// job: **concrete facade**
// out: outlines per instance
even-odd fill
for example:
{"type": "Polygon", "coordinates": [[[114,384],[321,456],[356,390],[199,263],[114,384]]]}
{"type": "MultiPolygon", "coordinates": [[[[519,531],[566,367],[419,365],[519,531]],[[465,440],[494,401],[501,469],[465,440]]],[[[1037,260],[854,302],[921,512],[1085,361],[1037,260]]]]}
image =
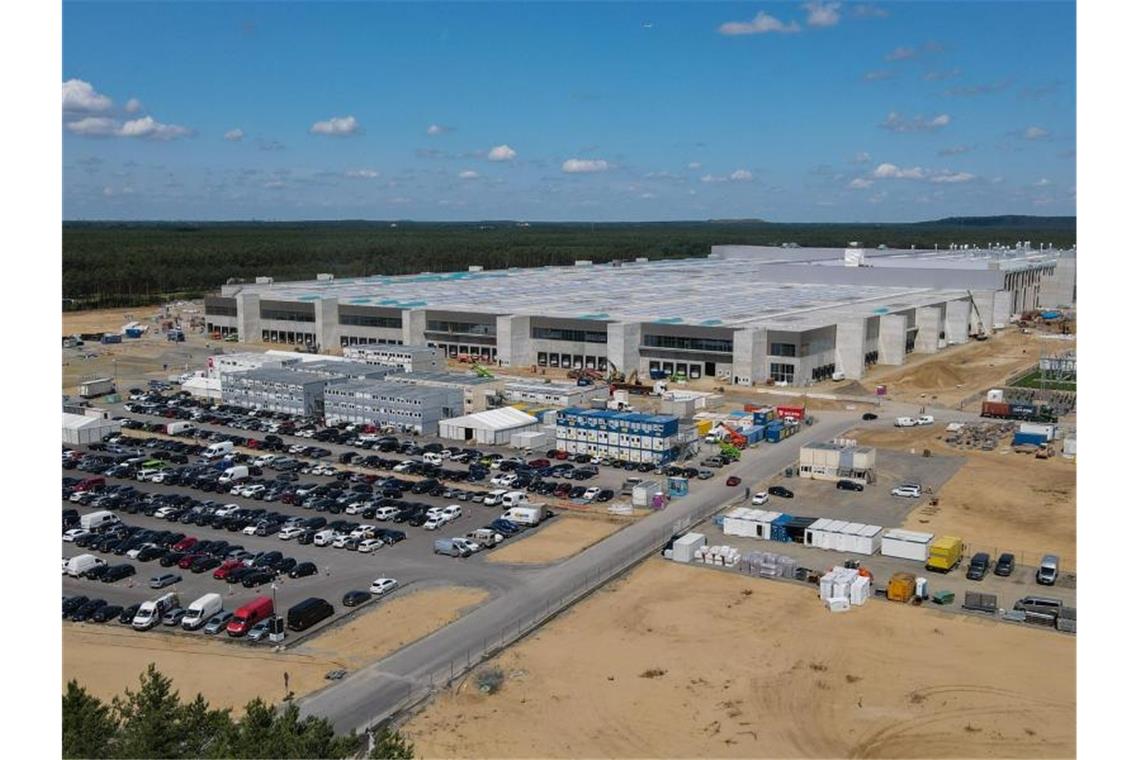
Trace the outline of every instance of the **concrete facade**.
{"type": "Polygon", "coordinates": [[[621,372],[627,375],[639,368],[639,364],[641,333],[641,325],[637,323],[629,323],[617,322],[607,324],[607,359],[621,372]]]}
{"type": "Polygon", "coordinates": [[[906,318],[900,315],[886,315],[880,318],[878,347],[880,364],[895,366],[904,364],[906,355],[906,318]]]}
{"type": "Polygon", "coordinates": [[[994,294],[993,309],[993,328],[1000,329],[1009,325],[1011,316],[1013,313],[1013,294],[1009,291],[998,291],[994,294]]]}
{"type": "Polygon", "coordinates": [[[750,328],[735,331],[733,335],[733,384],[748,386],[762,384],[767,378],[767,331],[763,329],[750,328]]]}
{"type": "Polygon", "coordinates": [[[947,345],[953,345],[967,342],[969,338],[969,328],[971,320],[971,308],[968,300],[957,300],[946,303],[946,325],[945,330],[947,345]]]}
{"type": "Polygon", "coordinates": [[[864,376],[865,364],[865,339],[867,327],[865,319],[844,321],[836,326],[836,343],[835,354],[837,371],[842,372],[846,378],[857,380],[864,376]]]}
{"type": "Polygon", "coordinates": [[[938,352],[943,329],[943,309],[937,306],[921,307],[916,312],[916,324],[918,328],[915,342],[914,353],[930,354],[938,352]]]}

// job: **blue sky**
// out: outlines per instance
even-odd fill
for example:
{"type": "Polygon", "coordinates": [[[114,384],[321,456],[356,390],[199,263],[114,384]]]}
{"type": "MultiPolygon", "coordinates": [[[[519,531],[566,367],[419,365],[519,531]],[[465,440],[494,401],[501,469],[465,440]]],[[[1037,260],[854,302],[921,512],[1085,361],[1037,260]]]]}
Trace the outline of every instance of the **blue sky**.
{"type": "Polygon", "coordinates": [[[122,3],[66,2],[64,6],[63,207],[65,219],[399,219],[657,220],[749,217],[781,221],[910,221],[952,215],[1075,214],[1075,5],[1067,2],[748,3],[636,4],[122,3]]]}

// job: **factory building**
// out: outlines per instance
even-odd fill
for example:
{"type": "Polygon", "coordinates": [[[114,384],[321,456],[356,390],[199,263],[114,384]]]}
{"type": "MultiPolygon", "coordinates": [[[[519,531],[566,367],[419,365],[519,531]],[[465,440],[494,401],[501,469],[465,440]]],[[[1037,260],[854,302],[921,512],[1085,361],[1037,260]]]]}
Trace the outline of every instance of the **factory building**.
{"type": "Polygon", "coordinates": [[[674,461],[692,436],[691,432],[682,429],[676,416],[577,408],[572,407],[557,412],[555,427],[556,448],[572,454],[586,454],[632,462],[657,464],[674,461]]]}
{"type": "Polygon", "coordinates": [[[348,359],[373,365],[397,368],[405,372],[446,371],[446,359],[444,350],[438,347],[425,345],[411,346],[374,344],[360,345],[351,344],[343,350],[343,355],[348,359]]]}
{"type": "Polygon", "coordinates": [[[648,376],[652,370],[743,385],[770,383],[805,385],[839,376],[857,380],[874,364],[901,365],[911,353],[928,354],[1004,327],[1022,310],[1075,306],[1075,252],[1031,248],[923,250],[733,246],[713,246],[708,258],[359,278],[341,281],[329,277],[307,282],[228,285],[205,301],[208,325],[236,329],[240,339],[315,344],[323,350],[349,342],[436,347],[449,356],[465,354],[486,362],[560,369],[585,368],[648,376]]]}
{"type": "Polygon", "coordinates": [[[463,398],[460,389],[445,387],[429,387],[373,380],[352,380],[326,386],[324,392],[324,413],[326,422],[330,424],[345,422],[395,428],[399,431],[431,435],[437,435],[440,420],[462,413],[463,398]]]}

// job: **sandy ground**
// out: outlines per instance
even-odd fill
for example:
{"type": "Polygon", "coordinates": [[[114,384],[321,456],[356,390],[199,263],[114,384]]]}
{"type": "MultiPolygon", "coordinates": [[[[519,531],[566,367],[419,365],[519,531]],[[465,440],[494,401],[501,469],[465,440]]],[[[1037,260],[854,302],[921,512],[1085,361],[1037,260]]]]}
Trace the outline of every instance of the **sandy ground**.
{"type": "Polygon", "coordinates": [[[98,697],[109,699],[126,688],[138,688],[137,676],[152,662],[167,676],[186,699],[200,692],[215,706],[241,707],[257,696],[276,702],[286,696],[284,673],[289,675],[289,689],[299,696],[326,685],[325,674],[334,669],[352,670],[386,655],[458,618],[464,610],[486,598],[483,590],[445,586],[402,595],[381,604],[289,651],[274,654],[268,647],[253,647],[216,640],[208,636],[143,634],[119,625],[63,624],[63,685],[73,677],[98,697]],[[398,629],[391,624],[398,620],[398,629]]]}
{"type": "Polygon", "coordinates": [[[490,663],[502,667],[507,680],[498,694],[482,695],[469,679],[425,708],[404,726],[422,757],[1071,757],[1075,755],[1075,638],[932,610],[875,601],[846,615],[828,614],[808,588],[653,559],[490,663]]]}
{"type": "Polygon", "coordinates": [[[951,406],[976,393],[1001,385],[1013,374],[1036,364],[1043,349],[1048,353],[1054,353],[1059,347],[1032,334],[1026,335],[1015,329],[1005,329],[986,341],[975,341],[951,347],[932,355],[909,354],[905,366],[875,366],[860,382],[865,387],[872,390],[878,384],[886,384],[889,398],[916,402],[936,401],[945,406],[951,406]]]}
{"type": "Polygon", "coordinates": [[[525,564],[544,564],[562,560],[574,555],[620,529],[623,523],[567,515],[563,515],[536,532],[492,551],[487,556],[487,562],[525,564]]]}
{"type": "Polygon", "coordinates": [[[132,321],[139,321],[150,325],[154,329],[152,319],[161,313],[161,308],[156,306],[146,307],[123,308],[62,312],[62,336],[84,333],[105,332],[116,332],[124,325],[132,321]]]}
{"type": "Polygon", "coordinates": [[[1059,456],[1044,460],[1012,452],[1006,445],[990,452],[952,448],[938,440],[944,433],[944,426],[936,425],[929,428],[883,429],[872,431],[853,430],[850,436],[865,445],[919,452],[928,448],[933,453],[965,457],[966,463],[939,492],[937,507],[925,504],[912,512],[903,526],[910,529],[960,536],[968,543],[971,551],[1012,552],[1020,555],[1022,563],[1036,563],[1043,553],[1058,553],[1065,569],[1076,570],[1076,460],[1067,460],[1059,456]]]}

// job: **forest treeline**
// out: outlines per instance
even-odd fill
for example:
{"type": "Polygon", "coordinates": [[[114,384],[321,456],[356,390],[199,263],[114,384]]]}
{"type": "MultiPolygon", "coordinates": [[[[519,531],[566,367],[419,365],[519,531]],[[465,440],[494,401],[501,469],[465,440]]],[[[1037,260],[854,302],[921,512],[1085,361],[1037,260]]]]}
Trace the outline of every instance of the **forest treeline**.
{"type": "Polygon", "coordinates": [[[178,297],[197,297],[226,283],[267,275],[279,281],[311,279],[320,271],[343,277],[462,270],[475,263],[489,269],[569,264],[577,260],[606,261],[646,256],[653,259],[705,256],[713,244],[841,246],[855,239],[870,247],[927,247],[963,244],[1015,243],[1026,239],[1067,248],[1075,243],[1076,223],[1073,217],[971,217],[910,224],[781,224],[758,221],[727,221],[651,223],[535,223],[524,227],[513,222],[430,223],[398,222],[186,223],[139,222],[127,223],[66,222],[62,232],[63,295],[65,309],[136,306],[178,297]]]}

